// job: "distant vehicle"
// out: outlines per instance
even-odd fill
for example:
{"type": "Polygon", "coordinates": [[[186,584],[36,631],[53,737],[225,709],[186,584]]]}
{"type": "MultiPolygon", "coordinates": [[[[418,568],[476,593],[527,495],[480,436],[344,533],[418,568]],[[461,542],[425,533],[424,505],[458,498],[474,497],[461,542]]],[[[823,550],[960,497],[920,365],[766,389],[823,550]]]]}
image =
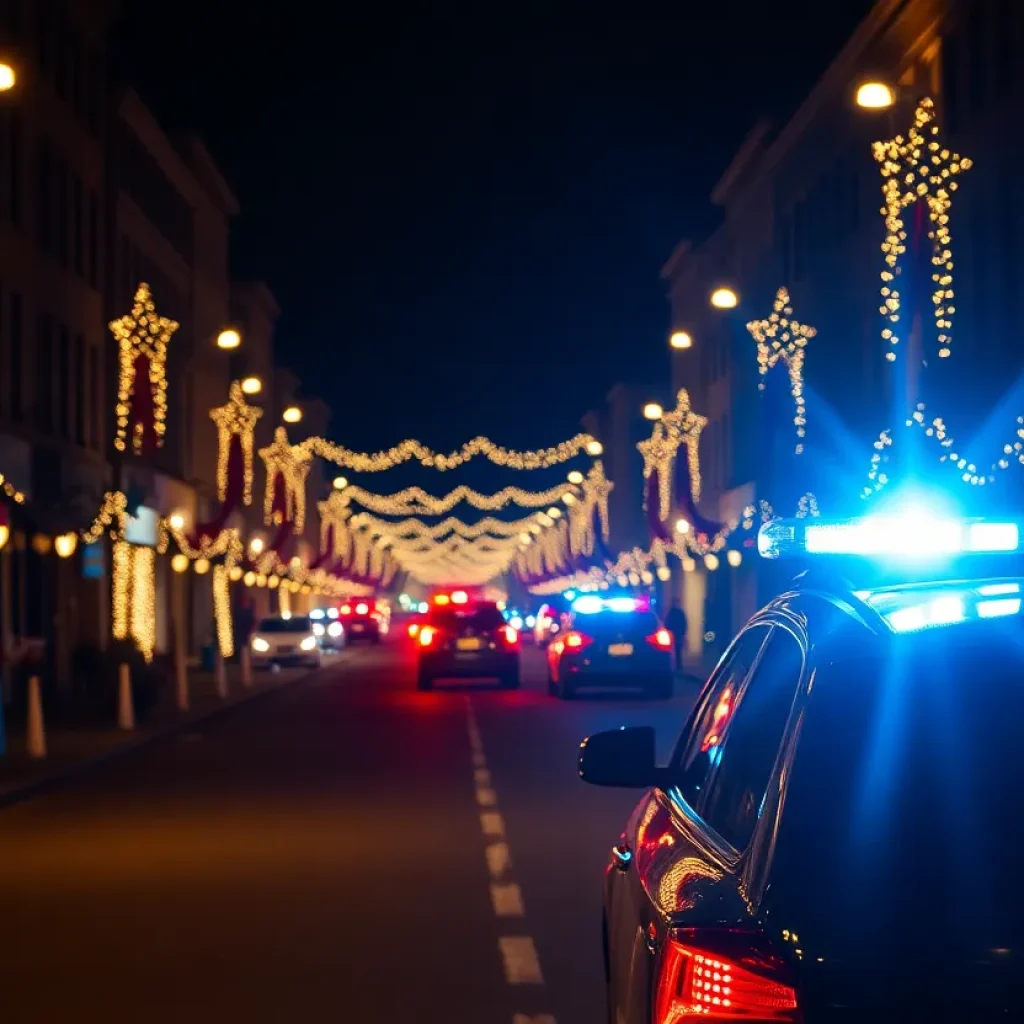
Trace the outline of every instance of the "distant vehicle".
{"type": "Polygon", "coordinates": [[[253,667],[266,668],[273,666],[305,666],[318,669],[323,661],[319,641],[314,632],[312,621],[306,616],[293,616],[281,615],[260,620],[250,640],[250,645],[253,667]]]}
{"type": "Polygon", "coordinates": [[[648,600],[626,596],[603,598],[592,595],[585,595],[575,599],[564,630],[551,641],[547,648],[549,694],[565,699],[572,698],[581,687],[640,688],[651,697],[668,700],[673,694],[672,656],[672,637],[652,611],[648,600]]]}
{"type": "Polygon", "coordinates": [[[311,610],[309,617],[312,622],[312,629],[319,641],[321,649],[325,651],[341,651],[345,644],[345,633],[343,625],[340,620],[338,608],[332,607],[311,610]]]}
{"type": "Polygon", "coordinates": [[[494,602],[453,603],[449,600],[436,603],[416,633],[419,656],[417,689],[430,691],[438,678],[496,678],[503,689],[518,689],[520,684],[519,651],[519,634],[506,620],[494,602]]]}
{"type": "Polygon", "coordinates": [[[354,598],[344,602],[339,609],[341,620],[345,626],[349,643],[354,644],[361,641],[365,641],[375,645],[380,643],[383,637],[387,635],[390,625],[390,606],[371,598],[354,598]]]}

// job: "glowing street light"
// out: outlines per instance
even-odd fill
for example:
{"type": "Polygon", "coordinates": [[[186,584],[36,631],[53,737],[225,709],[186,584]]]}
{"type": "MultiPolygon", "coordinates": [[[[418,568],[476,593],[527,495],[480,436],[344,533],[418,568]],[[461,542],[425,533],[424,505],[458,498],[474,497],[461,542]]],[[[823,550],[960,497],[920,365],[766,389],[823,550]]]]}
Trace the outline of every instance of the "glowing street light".
{"type": "Polygon", "coordinates": [[[0,92],[5,92],[13,90],[17,83],[17,76],[13,66],[6,62],[0,60],[0,92]]]}
{"type": "Polygon", "coordinates": [[[597,457],[603,453],[603,444],[595,439],[587,443],[586,448],[587,454],[597,457]]]}
{"type": "Polygon", "coordinates": [[[692,345],[692,339],[690,333],[680,330],[672,333],[669,340],[670,348],[678,350],[689,349],[692,345]]]}
{"type": "Polygon", "coordinates": [[[710,298],[711,305],[716,308],[721,309],[733,309],[738,305],[739,299],[737,294],[732,288],[726,287],[720,287],[715,289],[710,298]]]}
{"type": "Polygon", "coordinates": [[[298,406],[292,405],[284,409],[282,416],[284,422],[292,424],[298,423],[302,420],[303,416],[302,410],[298,406]]]}
{"type": "Polygon", "coordinates": [[[578,470],[574,470],[569,473],[567,478],[569,483],[578,485],[583,483],[584,477],[582,473],[578,470]]]}
{"type": "Polygon", "coordinates": [[[887,84],[879,81],[861,83],[856,92],[855,101],[858,106],[865,109],[887,109],[894,105],[896,98],[895,90],[887,84]]]}
{"type": "Polygon", "coordinates": [[[241,388],[244,394],[251,395],[259,394],[262,390],[262,382],[260,378],[256,376],[249,376],[242,380],[241,384],[241,388]]]}
{"type": "Polygon", "coordinates": [[[653,402],[648,402],[643,408],[643,414],[645,419],[652,421],[660,420],[664,413],[663,407],[659,403],[653,402]]]}
{"type": "Polygon", "coordinates": [[[347,477],[342,476],[337,476],[332,480],[332,485],[335,490],[344,490],[348,485],[347,477]]]}
{"type": "Polygon", "coordinates": [[[55,539],[54,546],[57,554],[60,558],[65,559],[70,558],[76,550],[78,541],[77,534],[73,532],[58,535],[55,539]]]}
{"type": "Polygon", "coordinates": [[[233,328],[226,328],[220,332],[217,338],[217,347],[224,350],[233,350],[240,347],[242,340],[239,331],[233,328]]]}

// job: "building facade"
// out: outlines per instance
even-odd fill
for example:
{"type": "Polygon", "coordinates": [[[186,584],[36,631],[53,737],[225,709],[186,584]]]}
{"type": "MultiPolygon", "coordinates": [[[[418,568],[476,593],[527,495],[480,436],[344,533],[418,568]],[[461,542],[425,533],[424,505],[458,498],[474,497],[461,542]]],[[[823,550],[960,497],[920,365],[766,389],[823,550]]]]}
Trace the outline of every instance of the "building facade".
{"type": "MultiPolygon", "coordinates": [[[[879,0],[792,118],[777,129],[762,123],[748,136],[711,195],[722,211],[721,227],[700,243],[682,242],[665,267],[673,329],[690,332],[694,346],[674,353],[673,385],[690,389],[694,408],[709,419],[701,442],[702,513],[721,522],[736,518],[745,505],[763,498],[788,515],[798,494],[812,490],[835,511],[856,513],[882,429],[901,442],[921,402],[925,428],[937,414],[955,436],[971,443],[987,466],[997,463],[1014,434],[1024,398],[1016,389],[1024,357],[1013,336],[1015,296],[1024,282],[1018,246],[1023,201],[1013,179],[1019,142],[1010,126],[1024,87],[1024,72],[1011,57],[1024,42],[1024,9],[1003,0],[879,0]],[[907,266],[895,284],[881,280],[886,224],[880,211],[883,181],[871,142],[907,134],[921,98],[934,99],[940,143],[935,156],[948,149],[974,160],[961,174],[950,212],[955,288],[951,359],[939,358],[929,295],[907,266]],[[795,456],[791,391],[783,364],[760,377],[755,343],[745,324],[769,317],[778,288],[789,289],[794,318],[817,329],[805,350],[803,385],[807,411],[805,456],[795,456]],[[921,304],[907,307],[899,358],[889,363],[880,286],[901,287],[921,304]],[[894,86],[895,102],[885,109],[862,109],[854,102],[858,85],[874,79],[894,86]],[[730,287],[739,299],[735,309],[714,309],[708,298],[719,287],[730,287]]],[[[688,607],[710,632],[731,634],[758,601],[754,558],[734,571],[707,572],[700,564],[681,581],[688,607]]],[[[929,452],[928,473],[956,487],[970,470],[940,456],[913,422],[908,432],[929,452]]],[[[913,206],[905,216],[911,253],[922,229],[913,206]]],[[[1006,486],[1017,464],[988,482],[1006,486]]]]}

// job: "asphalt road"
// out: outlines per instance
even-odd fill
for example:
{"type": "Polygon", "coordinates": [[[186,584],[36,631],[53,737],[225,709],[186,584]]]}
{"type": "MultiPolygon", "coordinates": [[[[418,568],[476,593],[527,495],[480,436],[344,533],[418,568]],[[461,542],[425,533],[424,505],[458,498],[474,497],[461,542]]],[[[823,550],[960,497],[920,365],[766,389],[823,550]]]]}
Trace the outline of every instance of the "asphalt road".
{"type": "Polygon", "coordinates": [[[667,746],[684,721],[692,690],[667,703],[618,698],[558,702],[544,693],[540,656],[529,647],[524,653],[524,688],[502,693],[485,684],[416,693],[412,657],[395,646],[346,652],[337,663],[283,691],[256,699],[192,731],[153,744],[0,814],[0,1015],[11,1022],[289,1022],[497,1024],[601,1024],[605,1021],[600,956],[600,881],[606,857],[637,794],[586,787],[575,776],[576,746],[583,735],[622,724],[654,723],[667,746]]]}

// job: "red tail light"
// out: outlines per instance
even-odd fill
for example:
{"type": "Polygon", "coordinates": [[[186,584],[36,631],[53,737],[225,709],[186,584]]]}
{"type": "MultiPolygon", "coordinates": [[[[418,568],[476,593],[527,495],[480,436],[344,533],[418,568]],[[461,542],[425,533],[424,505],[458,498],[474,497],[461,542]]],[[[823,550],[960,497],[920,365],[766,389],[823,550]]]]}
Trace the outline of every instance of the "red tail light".
{"type": "MultiPolygon", "coordinates": [[[[665,944],[660,965],[655,996],[655,1024],[676,1024],[694,1018],[711,1021],[744,1021],[748,1024],[766,1024],[770,1022],[792,1022],[798,1020],[796,989],[782,980],[786,968],[782,962],[755,949],[730,948],[729,956],[710,952],[692,943],[688,935],[686,943],[670,938],[665,944]]],[[[728,938],[743,941],[741,936],[735,935],[728,938]]]]}
{"type": "Polygon", "coordinates": [[[575,651],[581,650],[593,643],[593,639],[590,637],[577,631],[571,631],[562,637],[561,641],[565,649],[575,651]]]}
{"type": "Polygon", "coordinates": [[[499,630],[499,632],[506,645],[511,646],[516,646],[519,641],[519,634],[517,630],[510,625],[506,625],[499,630]]]}
{"type": "Polygon", "coordinates": [[[423,626],[418,633],[418,639],[420,646],[425,648],[433,645],[438,635],[438,630],[429,626],[423,626]]]}
{"type": "Polygon", "coordinates": [[[669,651],[673,646],[673,636],[666,628],[662,628],[646,638],[648,643],[658,649],[669,651]]]}

